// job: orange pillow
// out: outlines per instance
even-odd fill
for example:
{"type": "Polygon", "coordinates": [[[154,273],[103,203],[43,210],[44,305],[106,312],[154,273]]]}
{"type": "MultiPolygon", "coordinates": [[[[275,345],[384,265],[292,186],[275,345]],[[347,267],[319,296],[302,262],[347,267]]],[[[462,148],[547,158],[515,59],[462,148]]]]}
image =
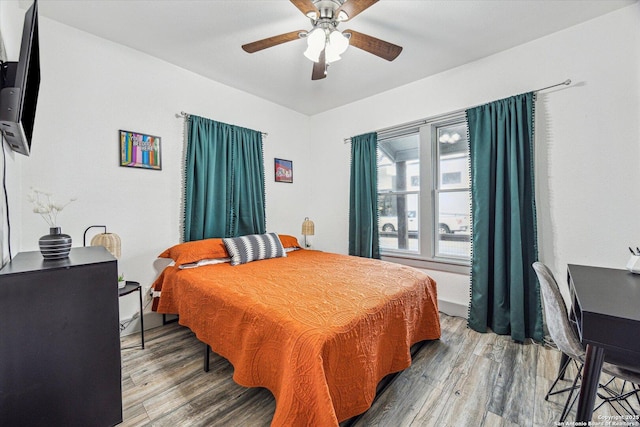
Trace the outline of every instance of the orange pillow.
{"type": "MultiPolygon", "coordinates": [[[[178,266],[186,264],[196,263],[204,259],[228,258],[230,257],[221,238],[212,238],[187,242],[175,245],[162,253],[157,257],[166,258],[172,258],[178,266]]],[[[301,248],[296,238],[289,235],[278,235],[284,248],[301,248]]]]}
{"type": "Polygon", "coordinates": [[[187,242],[175,245],[161,253],[158,257],[173,259],[178,266],[185,264],[194,263],[203,259],[228,258],[229,255],[221,238],[211,238],[200,240],[187,242]]]}
{"type": "Polygon", "coordinates": [[[284,235],[280,234],[279,237],[282,244],[284,248],[289,248],[293,247],[294,248],[301,248],[296,238],[292,236],[288,235],[284,235]]]}

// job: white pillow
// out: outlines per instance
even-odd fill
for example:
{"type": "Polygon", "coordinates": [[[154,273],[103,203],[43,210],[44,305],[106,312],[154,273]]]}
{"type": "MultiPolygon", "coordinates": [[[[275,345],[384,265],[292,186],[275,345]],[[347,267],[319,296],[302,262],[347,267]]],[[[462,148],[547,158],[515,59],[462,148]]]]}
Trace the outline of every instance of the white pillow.
{"type": "Polygon", "coordinates": [[[235,238],[222,238],[223,242],[231,258],[231,265],[235,266],[257,260],[281,257],[287,256],[281,241],[276,233],[270,233],[266,234],[258,234],[243,236],[235,238]]]}
{"type": "Polygon", "coordinates": [[[215,258],[213,259],[204,259],[194,263],[189,263],[180,265],[179,268],[182,269],[187,269],[201,267],[199,266],[211,265],[230,262],[231,258],[215,258]]]}

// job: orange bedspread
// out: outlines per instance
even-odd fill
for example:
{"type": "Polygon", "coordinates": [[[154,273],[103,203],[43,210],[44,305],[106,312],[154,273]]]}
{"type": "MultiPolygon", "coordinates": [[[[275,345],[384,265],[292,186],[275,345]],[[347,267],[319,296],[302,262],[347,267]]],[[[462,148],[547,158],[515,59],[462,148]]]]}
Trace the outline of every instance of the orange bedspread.
{"type": "Polygon", "coordinates": [[[197,337],[234,365],[234,381],[243,386],[268,388],[275,397],[277,405],[271,426],[337,426],[339,422],[361,413],[369,408],[374,398],[377,384],[385,375],[407,368],[411,364],[410,345],[423,340],[440,338],[440,331],[435,282],[427,275],[415,269],[381,261],[300,249],[284,257],[231,266],[227,263],[183,270],[168,266],[152,287],[162,295],[154,308],[161,313],[179,314],[179,322],[192,330],[197,337]]]}

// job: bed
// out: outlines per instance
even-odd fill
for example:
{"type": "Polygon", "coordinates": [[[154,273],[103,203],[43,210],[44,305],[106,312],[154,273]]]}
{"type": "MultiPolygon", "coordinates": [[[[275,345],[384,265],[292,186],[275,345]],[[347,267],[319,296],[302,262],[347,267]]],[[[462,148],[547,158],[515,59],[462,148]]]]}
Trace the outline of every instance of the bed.
{"type": "Polygon", "coordinates": [[[295,426],[300,425],[333,426],[365,411],[372,405],[378,382],[388,374],[403,370],[411,364],[410,347],[415,343],[441,337],[435,283],[427,274],[412,268],[386,262],[298,248],[297,239],[290,236],[279,236],[286,251],[282,256],[234,265],[229,262],[229,254],[219,238],[173,246],[160,256],[172,257],[175,263],[164,270],[152,286],[154,293],[153,310],[165,314],[178,314],[180,324],[188,327],[215,352],[229,360],[234,367],[234,381],[248,387],[265,387],[275,395],[276,407],[271,426],[295,426]],[[190,244],[201,249],[179,251],[190,244]]]}

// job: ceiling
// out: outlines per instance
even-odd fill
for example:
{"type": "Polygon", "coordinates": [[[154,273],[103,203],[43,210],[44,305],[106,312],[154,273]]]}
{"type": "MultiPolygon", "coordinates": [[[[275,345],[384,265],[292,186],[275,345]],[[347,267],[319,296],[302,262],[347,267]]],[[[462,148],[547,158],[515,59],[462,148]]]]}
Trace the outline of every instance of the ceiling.
{"type": "MultiPolygon", "coordinates": [[[[399,45],[405,48],[395,61],[389,62],[352,46],[342,56],[342,60],[329,66],[327,79],[311,81],[312,62],[302,56],[306,46],[305,40],[296,40],[251,54],[242,51],[241,45],[278,34],[311,28],[310,21],[288,0],[279,0],[39,0],[40,15],[151,55],[221,83],[255,95],[307,115],[312,115],[386,91],[538,38],[632,4],[638,0],[382,0],[349,21],[339,25],[339,30],[352,29],[399,45]]],[[[21,6],[28,6],[32,1],[21,0],[21,6]]]]}

